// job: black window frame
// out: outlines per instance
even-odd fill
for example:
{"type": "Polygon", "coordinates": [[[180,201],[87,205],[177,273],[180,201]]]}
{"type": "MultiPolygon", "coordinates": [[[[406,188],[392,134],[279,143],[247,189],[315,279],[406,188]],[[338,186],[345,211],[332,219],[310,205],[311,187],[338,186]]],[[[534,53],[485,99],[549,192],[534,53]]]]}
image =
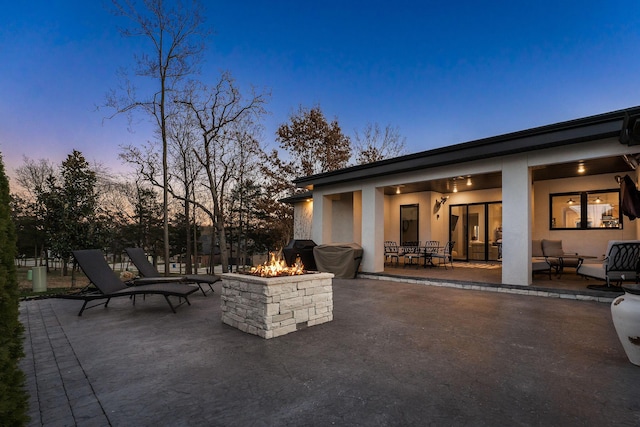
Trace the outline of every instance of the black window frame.
{"type": "Polygon", "coordinates": [[[623,216],[620,208],[618,210],[618,227],[588,227],[588,201],[590,196],[607,193],[618,193],[618,206],[620,207],[621,201],[620,188],[614,188],[612,189],[567,192],[557,193],[549,193],[549,230],[619,230],[623,229],[623,216]],[[553,201],[554,197],[558,197],[577,198],[576,203],[580,203],[580,227],[558,227],[554,226],[553,206],[553,201]]]}
{"type": "Polygon", "coordinates": [[[420,220],[420,211],[418,202],[413,204],[408,204],[400,205],[400,244],[402,245],[409,242],[413,242],[415,240],[411,239],[404,241],[404,233],[403,229],[404,225],[403,214],[403,208],[416,208],[416,235],[415,242],[419,242],[420,220]]]}

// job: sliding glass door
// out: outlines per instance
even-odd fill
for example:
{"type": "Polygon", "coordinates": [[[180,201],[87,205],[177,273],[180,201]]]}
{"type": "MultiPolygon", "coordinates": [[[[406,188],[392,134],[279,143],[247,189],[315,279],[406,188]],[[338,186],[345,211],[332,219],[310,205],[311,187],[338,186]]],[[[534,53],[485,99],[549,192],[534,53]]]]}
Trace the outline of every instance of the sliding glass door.
{"type": "Polygon", "coordinates": [[[468,228],[467,223],[468,219],[467,217],[468,205],[452,205],[450,208],[450,216],[449,220],[450,227],[449,240],[455,242],[453,251],[454,251],[453,257],[456,259],[467,260],[467,240],[468,242],[467,232],[468,228]]]}
{"type": "Polygon", "coordinates": [[[502,234],[502,202],[490,202],[450,206],[450,240],[455,241],[454,249],[455,253],[454,258],[461,260],[471,260],[476,261],[499,260],[501,256],[502,234]]]}

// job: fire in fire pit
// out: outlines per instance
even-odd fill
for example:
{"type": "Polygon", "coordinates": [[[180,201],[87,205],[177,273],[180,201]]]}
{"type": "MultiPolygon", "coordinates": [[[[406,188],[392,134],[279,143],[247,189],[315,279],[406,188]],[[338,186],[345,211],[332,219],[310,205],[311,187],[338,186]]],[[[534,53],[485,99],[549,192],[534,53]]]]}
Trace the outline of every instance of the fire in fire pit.
{"type": "Polygon", "coordinates": [[[285,261],[279,256],[276,260],[275,253],[270,253],[270,261],[252,268],[249,274],[262,277],[269,277],[292,276],[305,274],[304,266],[299,257],[297,257],[293,266],[288,267],[285,261]]]}

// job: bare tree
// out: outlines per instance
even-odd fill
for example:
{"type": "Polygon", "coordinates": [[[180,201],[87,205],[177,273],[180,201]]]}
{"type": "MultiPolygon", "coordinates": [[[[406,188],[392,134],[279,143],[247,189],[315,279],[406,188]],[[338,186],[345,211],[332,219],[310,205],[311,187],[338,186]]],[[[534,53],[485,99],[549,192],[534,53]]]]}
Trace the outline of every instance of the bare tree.
{"type": "Polygon", "coordinates": [[[24,156],[23,158],[24,164],[15,169],[16,177],[16,181],[24,191],[23,204],[23,217],[28,228],[28,234],[31,238],[33,245],[33,254],[36,261],[36,265],[40,265],[45,261],[43,257],[46,253],[46,236],[43,219],[44,211],[37,201],[40,196],[47,187],[47,181],[49,177],[57,174],[57,170],[52,163],[45,159],[34,160],[24,156]]]}
{"type": "Polygon", "coordinates": [[[194,155],[194,148],[199,136],[190,109],[182,109],[181,114],[172,116],[168,130],[170,142],[169,153],[171,164],[170,168],[173,172],[180,187],[181,193],[177,196],[177,189],[171,188],[172,195],[182,201],[186,232],[186,252],[185,256],[187,260],[185,274],[192,274],[192,265],[193,253],[197,251],[197,241],[192,246],[192,235],[191,228],[196,228],[196,224],[192,219],[196,217],[191,212],[191,208],[195,206],[194,197],[196,184],[200,170],[194,155]]]}
{"type": "Polygon", "coordinates": [[[385,159],[399,156],[405,154],[405,146],[406,138],[401,136],[398,127],[393,127],[388,124],[382,132],[378,123],[372,124],[368,122],[360,134],[356,129],[354,135],[354,154],[356,158],[356,164],[366,164],[385,159]]]}
{"type": "Polygon", "coordinates": [[[57,170],[49,160],[45,159],[33,160],[23,155],[23,160],[24,164],[15,170],[16,178],[17,183],[21,186],[26,194],[26,211],[33,220],[34,230],[33,228],[34,255],[37,266],[46,261],[46,235],[44,225],[44,218],[45,210],[37,201],[47,188],[47,183],[50,177],[57,175],[57,170]]]}
{"type": "Polygon", "coordinates": [[[226,201],[229,206],[227,210],[231,213],[229,222],[236,231],[236,271],[246,265],[248,236],[247,232],[251,217],[254,213],[254,207],[260,193],[260,187],[255,184],[259,179],[259,165],[263,152],[255,134],[258,129],[252,122],[243,121],[237,126],[234,133],[236,150],[235,163],[235,183],[226,201]]]}
{"type": "MultiPolygon", "coordinates": [[[[210,217],[213,223],[221,253],[222,272],[228,272],[228,256],[225,227],[225,199],[231,189],[231,184],[237,173],[239,138],[243,127],[255,123],[265,112],[266,94],[257,94],[253,89],[248,99],[244,99],[230,74],[226,71],[214,88],[210,88],[194,86],[183,103],[194,113],[201,134],[200,143],[194,152],[206,175],[205,185],[209,192],[214,207],[210,211],[203,203],[197,203],[210,217]]],[[[212,250],[215,245],[215,239],[212,243],[212,250]]]]}
{"type": "Polygon", "coordinates": [[[125,80],[125,87],[119,95],[113,90],[107,97],[107,105],[116,111],[113,116],[124,113],[129,114],[140,109],[152,117],[158,129],[162,145],[162,166],[165,275],[169,275],[169,250],[168,179],[168,119],[170,112],[168,107],[172,102],[181,82],[188,76],[198,72],[197,68],[208,32],[204,29],[204,20],[200,12],[203,8],[197,0],[192,0],[187,6],[184,1],[168,2],[161,0],[143,0],[142,5],[132,0],[112,0],[115,15],[130,19],[132,27],[120,30],[125,37],[143,37],[150,43],[149,51],[136,56],[136,76],[154,79],[158,85],[154,93],[146,96],[138,96],[130,80],[125,80]]]}
{"type": "MultiPolygon", "coordinates": [[[[194,154],[194,146],[199,137],[199,128],[195,127],[195,123],[189,116],[190,111],[184,108],[169,118],[167,127],[169,160],[168,167],[168,179],[166,187],[168,192],[173,198],[181,203],[186,224],[186,257],[190,260],[195,252],[197,241],[191,241],[193,234],[189,232],[192,223],[195,231],[195,212],[191,212],[195,202],[196,186],[200,172],[200,168],[194,154]]],[[[151,141],[140,147],[132,145],[124,146],[119,156],[124,161],[134,167],[137,176],[143,179],[154,187],[161,189],[165,187],[162,181],[162,167],[160,161],[161,154],[159,144],[151,141]]],[[[187,264],[187,275],[191,270],[191,266],[187,264]]],[[[178,104],[172,107],[177,108],[178,104]]]]}
{"type": "Polygon", "coordinates": [[[17,183],[25,190],[31,200],[34,201],[43,189],[49,176],[54,175],[55,171],[56,170],[51,162],[46,159],[33,160],[23,155],[23,160],[24,164],[15,170],[16,178],[17,183]]]}

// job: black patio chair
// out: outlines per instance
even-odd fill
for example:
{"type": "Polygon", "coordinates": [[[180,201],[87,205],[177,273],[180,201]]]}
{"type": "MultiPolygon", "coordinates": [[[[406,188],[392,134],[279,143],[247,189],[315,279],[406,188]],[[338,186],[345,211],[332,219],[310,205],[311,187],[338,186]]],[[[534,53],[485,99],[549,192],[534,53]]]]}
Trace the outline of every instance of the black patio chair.
{"type": "Polygon", "coordinates": [[[176,307],[185,303],[190,304],[187,296],[197,291],[197,287],[179,283],[153,283],[137,286],[130,286],[123,282],[111,268],[104,257],[102,251],[95,249],[73,251],[74,257],[90,282],[83,290],[75,294],[62,295],[58,298],[83,300],[84,303],[77,316],[81,316],[84,310],[98,306],[103,303],[86,306],[91,301],[105,299],[104,307],[106,308],[111,298],[128,296],[132,299],[135,306],[135,295],[163,295],[174,314],[176,307]],[[168,297],[178,297],[181,302],[174,306],[168,297]]]}
{"type": "Polygon", "coordinates": [[[455,243],[454,241],[448,241],[442,249],[432,254],[432,258],[437,258],[439,261],[438,265],[443,264],[447,270],[447,263],[449,263],[452,269],[454,268],[453,263],[452,254],[453,256],[453,250],[455,243]]]}
{"type": "Polygon", "coordinates": [[[221,280],[221,276],[198,274],[166,277],[161,275],[153,265],[149,261],[143,249],[141,248],[125,248],[125,251],[135,266],[142,277],[134,279],[136,285],[152,282],[179,283],[192,283],[196,284],[204,295],[207,293],[202,285],[208,285],[212,293],[213,291],[213,284],[221,280]]]}
{"type": "Polygon", "coordinates": [[[395,266],[397,267],[399,263],[399,247],[395,241],[384,241],[384,250],[385,264],[387,263],[391,264],[395,258],[395,266]]]}

